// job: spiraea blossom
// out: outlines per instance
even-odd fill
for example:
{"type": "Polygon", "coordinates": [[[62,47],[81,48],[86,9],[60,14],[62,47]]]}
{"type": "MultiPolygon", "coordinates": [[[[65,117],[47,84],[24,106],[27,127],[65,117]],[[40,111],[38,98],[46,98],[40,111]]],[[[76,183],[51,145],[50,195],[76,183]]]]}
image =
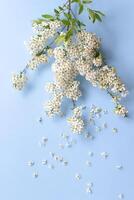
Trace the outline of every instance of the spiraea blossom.
{"type": "Polygon", "coordinates": [[[73,109],[73,116],[67,119],[67,122],[71,125],[71,129],[73,133],[77,134],[81,134],[82,133],[84,129],[84,124],[85,126],[84,121],[82,117],[82,107],[80,106],[81,107],[77,107],[73,109]]]}
{"type": "MultiPolygon", "coordinates": [[[[73,103],[77,101],[82,94],[82,92],[80,89],[80,83],[77,76],[83,76],[92,86],[97,87],[104,90],[111,96],[113,101],[115,105],[115,113],[121,116],[127,116],[128,111],[124,106],[120,104],[121,99],[127,95],[127,90],[124,84],[121,80],[116,71],[114,67],[104,62],[102,53],[101,52],[101,39],[94,34],[95,33],[88,32],[82,27],[86,26],[74,15],[71,5],[79,2],[68,0],[66,4],[54,10],[55,14],[54,16],[48,15],[42,15],[42,18],[33,22],[33,34],[31,38],[28,43],[26,43],[27,48],[31,56],[31,58],[28,62],[25,69],[21,73],[14,75],[12,79],[13,85],[16,89],[21,90],[25,85],[27,80],[26,75],[26,71],[29,69],[34,70],[38,68],[40,64],[44,64],[48,62],[50,56],[52,58],[53,62],[51,67],[54,79],[52,82],[46,84],[45,90],[50,93],[51,98],[48,102],[44,103],[44,107],[45,111],[50,118],[58,114],[61,114],[61,110],[62,104],[65,98],[70,99],[73,103]]],[[[82,118],[82,113],[81,106],[73,109],[73,116],[68,119],[68,121],[71,125],[72,131],[78,133],[78,134],[82,132],[84,126],[84,122],[82,118]]],[[[99,11],[93,10],[90,8],[87,9],[89,17],[93,22],[97,21],[101,21],[104,14],[99,11]]],[[[90,1],[83,1],[78,13],[81,14],[86,6],[92,2],[90,1]]]]}
{"type": "Polygon", "coordinates": [[[25,73],[20,73],[18,74],[13,74],[12,79],[12,83],[14,88],[18,90],[22,90],[22,89],[25,85],[27,81],[27,77],[26,77],[25,73]]]}

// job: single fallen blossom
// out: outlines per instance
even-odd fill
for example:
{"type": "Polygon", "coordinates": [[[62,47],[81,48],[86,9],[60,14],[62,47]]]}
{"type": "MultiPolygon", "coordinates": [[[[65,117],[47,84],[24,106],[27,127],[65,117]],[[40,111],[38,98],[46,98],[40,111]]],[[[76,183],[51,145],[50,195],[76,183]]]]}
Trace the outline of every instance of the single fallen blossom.
{"type": "Polygon", "coordinates": [[[27,165],[28,163],[28,167],[29,165],[31,167],[35,165],[35,162],[33,161],[28,161],[27,165]]]}
{"type": "Polygon", "coordinates": [[[75,174],[75,178],[78,182],[82,177],[81,174],[77,173],[75,174]]]}
{"type": "Polygon", "coordinates": [[[107,152],[101,152],[100,155],[103,159],[107,159],[109,155],[107,152]]]}

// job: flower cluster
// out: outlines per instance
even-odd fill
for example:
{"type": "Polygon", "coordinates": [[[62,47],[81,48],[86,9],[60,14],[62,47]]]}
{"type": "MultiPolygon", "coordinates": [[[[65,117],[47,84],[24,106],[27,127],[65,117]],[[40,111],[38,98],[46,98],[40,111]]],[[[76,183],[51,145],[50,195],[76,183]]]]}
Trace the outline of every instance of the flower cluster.
{"type": "Polygon", "coordinates": [[[22,72],[18,74],[13,74],[12,79],[12,83],[14,88],[18,90],[22,90],[24,87],[27,81],[27,77],[26,77],[25,73],[22,72]]]}
{"type": "MultiPolygon", "coordinates": [[[[47,63],[48,59],[48,57],[53,55],[53,50],[47,46],[49,40],[54,37],[57,32],[61,27],[61,22],[57,20],[53,21],[43,21],[42,23],[36,24],[38,23],[33,23],[33,35],[29,41],[28,43],[25,43],[28,50],[32,57],[30,61],[29,60],[26,66],[28,66],[25,68],[29,68],[33,70],[34,70],[41,64],[47,63]]],[[[27,80],[25,74],[20,72],[19,74],[14,74],[12,78],[12,83],[15,89],[22,90],[27,80]]]]}
{"type": "MultiPolygon", "coordinates": [[[[84,76],[86,80],[88,80],[92,85],[111,92],[114,97],[114,101],[117,105],[119,99],[127,95],[127,91],[124,85],[121,80],[117,75],[115,68],[104,64],[103,62],[103,58],[100,52],[100,40],[95,34],[84,31],[81,31],[76,34],[75,40],[71,40],[65,43],[59,47],[56,47],[53,52],[54,57],[55,61],[52,66],[52,70],[55,78],[54,83],[56,90],[62,92],[63,96],[73,100],[77,101],[80,96],[81,96],[81,92],[79,87],[80,83],[77,79],[78,75],[84,76]]],[[[119,111],[114,113],[119,114],[119,111]]]]}
{"type": "Polygon", "coordinates": [[[79,107],[75,107],[77,108],[73,109],[73,116],[69,118],[67,119],[69,120],[67,120],[70,125],[71,125],[71,129],[73,133],[77,134],[81,134],[83,132],[84,128],[84,122],[82,116],[82,107],[81,106],[79,107]]]}
{"type": "Polygon", "coordinates": [[[33,30],[34,34],[33,35],[28,43],[26,43],[26,46],[29,52],[32,56],[35,56],[44,50],[44,48],[46,45],[49,39],[54,37],[54,36],[57,32],[58,30],[61,26],[61,22],[57,20],[53,21],[43,21],[43,22],[39,24],[35,23],[33,23],[33,30]]]}
{"type": "Polygon", "coordinates": [[[63,97],[63,96],[62,92],[56,92],[58,93],[54,93],[53,98],[47,102],[48,103],[44,105],[45,111],[46,109],[46,115],[47,113],[48,117],[52,117],[57,114],[61,113],[61,111],[60,110],[63,97]]]}
{"type": "Polygon", "coordinates": [[[28,63],[28,67],[33,70],[35,70],[39,65],[40,64],[46,63],[47,61],[47,56],[43,54],[43,55],[33,57],[28,63]]]}
{"type": "Polygon", "coordinates": [[[120,104],[116,104],[118,105],[116,106],[114,112],[118,115],[125,117],[127,116],[128,112],[128,111],[125,107],[120,104]]]}

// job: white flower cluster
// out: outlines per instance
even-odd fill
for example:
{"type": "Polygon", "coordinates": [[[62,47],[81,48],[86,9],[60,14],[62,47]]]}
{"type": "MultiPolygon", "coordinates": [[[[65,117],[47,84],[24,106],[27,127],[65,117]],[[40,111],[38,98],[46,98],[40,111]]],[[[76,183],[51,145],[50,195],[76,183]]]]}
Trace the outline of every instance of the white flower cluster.
{"type": "Polygon", "coordinates": [[[27,81],[27,77],[26,77],[25,73],[22,73],[22,72],[18,74],[13,74],[12,79],[12,83],[14,88],[18,90],[22,90],[24,87],[27,81]]]}
{"type": "Polygon", "coordinates": [[[57,20],[53,21],[43,21],[43,22],[39,24],[35,23],[33,23],[33,30],[34,34],[33,35],[28,43],[26,43],[26,47],[27,47],[29,51],[32,56],[35,56],[43,50],[48,41],[48,39],[52,38],[60,27],[61,27],[61,22],[57,20]]]}
{"type": "Polygon", "coordinates": [[[33,70],[35,70],[38,66],[40,64],[46,63],[48,59],[46,55],[45,54],[41,54],[43,55],[33,57],[28,63],[28,67],[33,70]]]}
{"type": "Polygon", "coordinates": [[[48,103],[44,105],[45,111],[46,109],[46,115],[47,113],[48,117],[52,117],[57,114],[61,113],[60,108],[61,110],[61,105],[63,97],[63,96],[62,92],[56,92],[58,93],[54,93],[53,98],[47,102],[48,103]]]}
{"type": "MultiPolygon", "coordinates": [[[[53,21],[43,21],[41,24],[33,23],[33,30],[34,34],[33,35],[28,43],[26,43],[26,47],[27,47],[29,51],[32,56],[31,60],[28,62],[26,66],[31,69],[34,70],[41,64],[46,63],[48,60],[48,56],[52,56],[53,54],[53,50],[49,48],[49,49],[46,49],[48,43],[48,39],[49,40],[54,37],[57,32],[62,26],[61,22],[57,20],[53,21]],[[46,52],[47,50],[49,51],[47,52],[46,52]],[[46,51],[44,51],[45,49],[46,51]]],[[[24,76],[26,75],[21,73],[19,74],[13,75],[12,80],[13,87],[19,90],[23,89],[24,86],[27,80],[28,79],[24,76]]]]}
{"type": "MultiPolygon", "coordinates": [[[[47,46],[49,40],[54,37],[57,32],[60,27],[61,29],[61,22],[57,20],[54,21],[47,21],[49,22],[44,21],[40,24],[33,23],[33,29],[34,33],[30,40],[26,45],[29,51],[32,56],[32,58],[28,63],[28,67],[33,70],[36,69],[39,64],[46,63],[47,61],[47,56],[42,54],[41,56],[40,53],[44,51],[46,46],[47,46]]],[[[50,49],[49,52],[50,54],[50,49]]]]}
{"type": "Polygon", "coordinates": [[[82,116],[82,107],[80,106],[81,107],[76,107],[73,111],[73,116],[69,118],[67,119],[69,120],[67,120],[70,125],[71,125],[71,129],[73,133],[77,134],[81,134],[83,132],[84,128],[84,122],[82,116]]]}
{"type": "Polygon", "coordinates": [[[120,104],[116,104],[118,105],[116,106],[114,112],[118,115],[125,117],[127,116],[128,112],[128,111],[125,107],[120,104]]]}
{"type": "MultiPolygon", "coordinates": [[[[81,95],[81,92],[79,88],[80,83],[76,80],[78,75],[84,76],[92,85],[110,91],[115,97],[118,96],[122,97],[127,95],[127,91],[125,86],[117,75],[115,68],[107,65],[104,65],[102,56],[99,51],[100,45],[100,39],[97,38],[95,34],[84,31],[81,31],[76,34],[76,38],[72,41],[71,40],[65,43],[61,46],[55,48],[53,52],[55,61],[52,66],[52,71],[54,72],[55,80],[54,84],[56,90],[62,92],[63,96],[71,99],[76,101],[81,95]]],[[[117,114],[120,112],[116,112],[117,114]]]]}

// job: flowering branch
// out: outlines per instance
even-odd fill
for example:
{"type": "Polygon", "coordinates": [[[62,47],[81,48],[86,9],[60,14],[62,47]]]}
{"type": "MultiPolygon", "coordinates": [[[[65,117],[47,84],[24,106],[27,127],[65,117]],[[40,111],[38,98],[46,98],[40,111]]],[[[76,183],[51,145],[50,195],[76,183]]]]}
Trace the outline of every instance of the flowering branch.
{"type": "Polygon", "coordinates": [[[27,64],[23,71],[18,74],[14,74],[12,78],[13,85],[15,89],[21,90],[25,85],[28,79],[26,73],[28,69],[34,70],[38,68],[40,64],[44,64],[48,62],[48,57],[54,57],[54,62],[52,65],[52,71],[54,74],[55,78],[53,82],[46,84],[46,91],[51,93],[52,98],[44,105],[45,111],[49,117],[53,117],[57,114],[61,114],[61,106],[65,97],[69,99],[73,102],[73,115],[68,121],[72,127],[72,131],[81,133],[84,127],[84,122],[82,118],[82,111],[81,107],[76,107],[76,102],[82,94],[80,87],[79,88],[80,83],[77,78],[80,74],[93,85],[107,91],[107,92],[111,97],[115,104],[114,112],[119,115],[126,117],[128,112],[124,106],[120,104],[121,98],[127,95],[127,90],[124,84],[121,80],[113,66],[108,65],[104,62],[100,47],[101,46],[100,39],[93,33],[87,32],[85,26],[86,26],[80,19],[80,15],[85,11],[88,15],[89,20],[94,23],[97,21],[101,22],[104,15],[101,11],[90,9],[90,5],[92,2],[92,0],[68,0],[64,5],[54,9],[54,15],[44,14],[40,17],[42,18],[33,21],[33,34],[27,45],[27,47],[31,55],[31,60],[27,64]],[[72,4],[77,5],[77,12],[78,18],[74,13],[72,8],[72,4]]]}

